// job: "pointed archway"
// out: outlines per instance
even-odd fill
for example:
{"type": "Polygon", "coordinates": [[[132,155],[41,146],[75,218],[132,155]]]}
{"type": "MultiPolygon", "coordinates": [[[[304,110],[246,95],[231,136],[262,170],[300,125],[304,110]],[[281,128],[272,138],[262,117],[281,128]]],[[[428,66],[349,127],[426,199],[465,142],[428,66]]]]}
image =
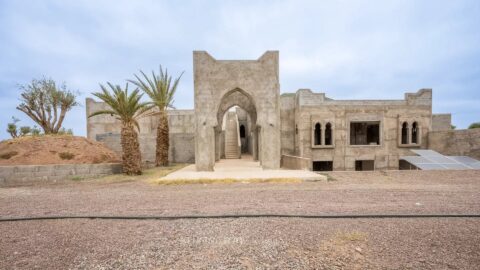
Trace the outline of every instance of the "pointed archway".
{"type": "Polygon", "coordinates": [[[218,130],[221,123],[221,118],[228,108],[237,105],[247,111],[255,124],[256,135],[255,139],[258,150],[256,154],[263,168],[268,169],[275,169],[280,167],[280,150],[281,146],[280,135],[280,116],[278,62],[278,51],[269,51],[257,60],[216,60],[205,52],[195,51],[194,56],[195,123],[195,157],[196,169],[200,171],[212,171],[218,156],[216,152],[218,144],[218,130]]]}
{"type": "MultiPolygon", "coordinates": [[[[249,134],[243,134],[247,137],[251,144],[251,153],[254,160],[258,160],[258,131],[260,130],[257,126],[257,111],[252,97],[245,91],[239,88],[235,88],[225,94],[220,101],[217,111],[217,125],[215,129],[215,160],[218,161],[223,155],[224,150],[223,145],[225,142],[225,132],[222,128],[225,114],[231,108],[237,106],[246,112],[250,123],[249,134]]],[[[245,133],[245,126],[244,131],[245,133]]]]}

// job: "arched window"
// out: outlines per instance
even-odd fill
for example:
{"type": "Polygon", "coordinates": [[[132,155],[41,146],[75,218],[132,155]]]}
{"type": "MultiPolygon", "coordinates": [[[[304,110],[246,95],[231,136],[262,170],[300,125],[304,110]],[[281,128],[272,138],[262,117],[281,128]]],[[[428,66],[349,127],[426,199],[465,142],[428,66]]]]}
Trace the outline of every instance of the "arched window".
{"type": "Polygon", "coordinates": [[[408,124],[407,122],[403,122],[401,130],[401,144],[408,144],[408,124]]]}
{"type": "Polygon", "coordinates": [[[314,133],[314,145],[321,145],[321,125],[320,123],[316,123],[314,133]]]}
{"type": "Polygon", "coordinates": [[[245,133],[245,129],[244,125],[241,125],[240,128],[240,136],[241,138],[245,138],[246,134],[245,133]]]}
{"type": "Polygon", "coordinates": [[[412,136],[411,141],[412,139],[412,144],[417,144],[418,142],[418,126],[417,122],[414,122],[412,125],[412,136]]]}
{"type": "Polygon", "coordinates": [[[332,133],[331,124],[329,123],[327,123],[325,127],[325,145],[332,145],[332,133]]]}

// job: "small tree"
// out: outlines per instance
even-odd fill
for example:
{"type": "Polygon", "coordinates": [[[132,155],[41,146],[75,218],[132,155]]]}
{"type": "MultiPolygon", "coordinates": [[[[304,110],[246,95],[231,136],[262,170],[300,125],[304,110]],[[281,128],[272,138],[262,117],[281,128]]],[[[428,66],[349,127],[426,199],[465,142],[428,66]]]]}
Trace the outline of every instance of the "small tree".
{"type": "Polygon", "coordinates": [[[18,137],[18,133],[17,124],[20,120],[14,117],[12,117],[12,122],[7,124],[7,131],[10,135],[13,139],[14,138],[18,137]]]}
{"type": "Polygon", "coordinates": [[[143,116],[146,111],[150,108],[147,103],[141,102],[140,100],[142,96],[137,89],[130,93],[128,91],[128,83],[124,90],[118,85],[114,86],[108,82],[109,89],[100,84],[101,91],[92,94],[105,102],[110,108],[106,110],[97,111],[88,116],[89,117],[104,114],[108,114],[116,117],[122,124],[121,134],[122,158],[123,172],[126,174],[141,174],[141,155],[139,146],[138,135],[135,129],[139,130],[140,128],[137,119],[143,116]]]}
{"type": "Polygon", "coordinates": [[[32,129],[28,126],[24,126],[20,127],[20,136],[25,136],[29,134],[30,134],[32,129]]]}
{"type": "Polygon", "coordinates": [[[77,105],[75,93],[67,89],[64,83],[58,87],[52,79],[44,78],[40,80],[33,80],[29,85],[20,86],[20,89],[23,91],[21,95],[21,104],[16,108],[25,113],[43,129],[45,134],[56,134],[60,129],[66,114],[73,107],[77,105]]]}
{"type": "Polygon", "coordinates": [[[480,122],[474,122],[476,123],[473,123],[467,128],[470,129],[480,128],[480,122]]]}

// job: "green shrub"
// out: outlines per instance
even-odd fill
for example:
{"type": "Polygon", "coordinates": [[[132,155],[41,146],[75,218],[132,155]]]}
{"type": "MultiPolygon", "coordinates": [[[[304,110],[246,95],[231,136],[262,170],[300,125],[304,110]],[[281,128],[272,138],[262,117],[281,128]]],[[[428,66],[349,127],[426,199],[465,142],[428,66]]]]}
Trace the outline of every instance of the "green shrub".
{"type": "Polygon", "coordinates": [[[41,131],[36,125],[34,125],[31,131],[31,133],[33,136],[37,136],[40,135],[41,131]]]}
{"type": "Polygon", "coordinates": [[[73,153],[65,152],[61,152],[60,154],[59,152],[59,157],[64,160],[69,160],[73,159],[75,155],[73,153]]]}
{"type": "Polygon", "coordinates": [[[62,135],[73,135],[73,133],[72,129],[69,129],[61,128],[58,132],[57,134],[62,135]]]}
{"type": "Polygon", "coordinates": [[[25,136],[29,134],[30,134],[32,129],[28,126],[24,126],[20,127],[20,136],[25,136]]]}
{"type": "Polygon", "coordinates": [[[473,123],[467,128],[470,129],[480,128],[480,122],[474,122],[476,123],[473,123]]]}

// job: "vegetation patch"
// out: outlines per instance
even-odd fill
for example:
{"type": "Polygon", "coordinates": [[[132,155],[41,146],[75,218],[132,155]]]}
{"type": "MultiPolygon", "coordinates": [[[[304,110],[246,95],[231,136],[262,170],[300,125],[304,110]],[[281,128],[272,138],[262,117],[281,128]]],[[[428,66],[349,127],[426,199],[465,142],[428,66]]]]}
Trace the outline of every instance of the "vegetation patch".
{"type": "Polygon", "coordinates": [[[335,235],[335,239],[341,241],[364,241],[367,239],[367,235],[365,233],[356,231],[353,231],[349,232],[339,232],[335,235]]]}
{"type": "Polygon", "coordinates": [[[222,184],[243,183],[300,183],[304,180],[297,178],[274,178],[264,179],[260,178],[248,179],[221,178],[217,179],[210,179],[207,178],[203,179],[174,179],[170,180],[158,179],[151,182],[159,185],[174,185],[197,184],[222,184]]]}
{"type": "Polygon", "coordinates": [[[167,175],[190,164],[182,164],[172,164],[168,166],[150,168],[143,171],[141,175],[131,175],[119,174],[111,175],[100,177],[85,179],[81,179],[81,180],[98,182],[105,183],[129,182],[134,181],[143,181],[151,183],[158,179],[167,175]]]}
{"type": "Polygon", "coordinates": [[[327,182],[334,181],[338,180],[336,179],[329,174],[327,173],[318,173],[321,175],[325,176],[327,180],[327,182]]]}
{"type": "Polygon", "coordinates": [[[80,181],[84,178],[80,176],[74,176],[70,178],[72,179],[70,180],[76,181],[80,181]]]}
{"type": "Polygon", "coordinates": [[[76,156],[72,153],[66,152],[62,152],[58,154],[61,159],[66,160],[70,160],[74,158],[76,156]]]}
{"type": "Polygon", "coordinates": [[[9,159],[14,156],[18,154],[18,152],[14,151],[10,151],[5,153],[0,154],[0,158],[3,159],[9,159]]]}

